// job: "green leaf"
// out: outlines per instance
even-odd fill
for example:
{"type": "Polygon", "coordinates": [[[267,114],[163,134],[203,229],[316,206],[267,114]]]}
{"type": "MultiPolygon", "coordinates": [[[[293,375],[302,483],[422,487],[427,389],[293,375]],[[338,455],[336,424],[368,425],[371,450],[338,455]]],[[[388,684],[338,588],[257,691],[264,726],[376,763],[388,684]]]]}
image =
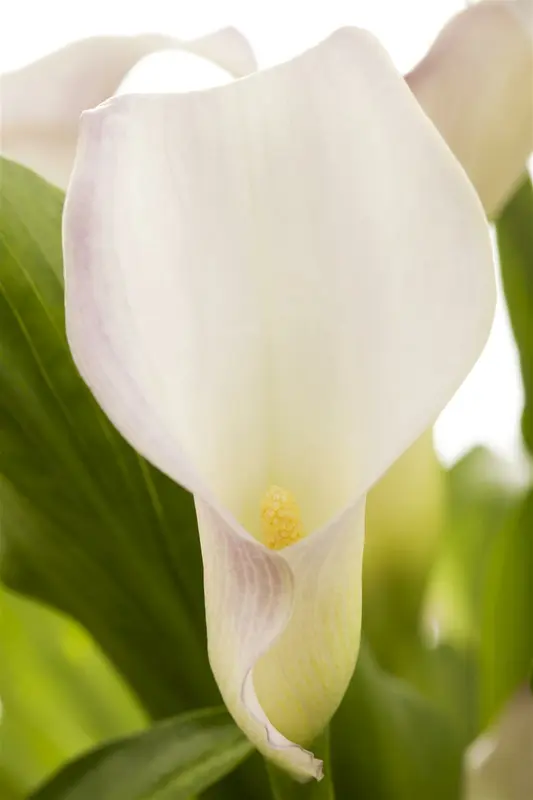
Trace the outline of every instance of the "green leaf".
{"type": "Polygon", "coordinates": [[[496,223],[496,227],[502,278],[512,326],[519,351],[525,394],[525,404],[522,421],[522,427],[525,443],[533,454],[533,184],[528,176],[508,203],[496,223]]]}
{"type": "Polygon", "coordinates": [[[187,800],[193,795],[204,790],[231,770],[251,752],[251,746],[224,710],[208,709],[187,714],[159,723],[148,731],[106,745],[89,753],[69,764],[48,783],[33,794],[30,800],[136,800],[187,800]]]}
{"type": "Polygon", "coordinates": [[[448,719],[460,744],[465,747],[480,733],[480,718],[478,690],[478,650],[481,614],[483,576],[491,541],[521,500],[522,492],[511,481],[504,464],[483,448],[475,448],[445,475],[445,523],[426,598],[426,614],[437,621],[440,643],[436,646],[427,644],[427,635],[423,635],[424,621],[421,614],[413,618],[413,625],[409,627],[398,623],[390,632],[391,641],[386,642],[390,654],[394,653],[396,658],[383,660],[383,641],[374,648],[375,638],[371,640],[373,653],[384,670],[405,681],[412,686],[448,719]]]}
{"type": "Polygon", "coordinates": [[[448,518],[427,599],[427,612],[438,628],[440,643],[437,647],[426,649],[426,686],[417,681],[417,686],[446,713],[457,731],[463,745],[467,746],[482,730],[486,722],[481,711],[480,678],[482,666],[479,655],[485,599],[485,582],[492,548],[502,529],[514,516],[523,499],[523,490],[509,465],[484,448],[476,447],[460,460],[447,474],[447,496],[448,518]]]}
{"type": "Polygon", "coordinates": [[[324,762],[324,778],[318,783],[315,779],[305,783],[298,783],[287,774],[273,765],[268,764],[268,771],[273,794],[275,800],[335,800],[335,795],[332,776],[329,740],[329,732],[325,731],[310,747],[311,751],[324,762]]]}
{"type": "Polygon", "coordinates": [[[367,647],[363,645],[355,673],[345,697],[331,724],[331,751],[335,788],[338,797],[358,800],[456,800],[460,798],[462,754],[460,744],[453,728],[444,715],[405,682],[388,675],[379,668],[367,647]]]}
{"type": "MultiPolygon", "coordinates": [[[[0,499],[2,542],[0,571],[3,580],[12,588],[50,604],[76,618],[88,630],[125,677],[153,718],[163,718],[189,709],[221,702],[207,659],[201,559],[192,497],[143,460],[116,432],[96,404],[74,367],[65,337],[62,274],[61,231],[62,193],[28,170],[4,159],[0,160],[0,499]]],[[[270,797],[265,769],[257,755],[232,777],[226,789],[209,790],[212,800],[235,797],[265,800],[270,797]]]]}
{"type": "Polygon", "coordinates": [[[190,496],[154,470],[128,446],[101,413],[73,365],[65,338],[60,230],[63,194],[20,166],[2,162],[0,234],[0,459],[3,543],[2,574],[11,587],[36,596],[73,615],[85,625],[124,672],[156,717],[219,699],[206,660],[201,568],[194,510],[190,496]],[[168,658],[173,650],[182,657],[168,658]]]}
{"type": "Polygon", "coordinates": [[[484,576],[480,655],[481,669],[481,684],[480,688],[482,721],[484,725],[490,723],[517,688],[528,680],[533,658],[533,492],[531,492],[506,524],[501,529],[492,543],[484,576]]]}
{"type": "Polygon", "coordinates": [[[6,773],[3,768],[0,768],[0,797],[4,800],[24,800],[24,795],[19,786],[15,784],[11,776],[6,773]]]}
{"type": "Polygon", "coordinates": [[[413,667],[413,657],[418,656],[420,623],[429,578],[440,542],[445,514],[446,473],[437,458],[433,444],[432,432],[430,428],[396,461],[386,474],[370,492],[367,499],[365,545],[363,564],[363,606],[362,621],[364,634],[379,664],[386,670],[401,677],[407,677],[413,667]]]}
{"type": "Polygon", "coordinates": [[[2,706],[2,718],[0,726],[0,774],[18,788],[24,796],[62,763],[106,738],[122,736],[146,726],[146,720],[134,699],[84,631],[61,615],[34,602],[20,598],[0,587],[0,695],[2,706]]]}
{"type": "Polygon", "coordinates": [[[439,621],[440,635],[450,642],[478,646],[484,575],[491,543],[522,500],[523,490],[513,482],[505,464],[485,448],[476,447],[461,459],[447,474],[447,496],[448,518],[429,593],[429,605],[437,616],[439,621]]]}

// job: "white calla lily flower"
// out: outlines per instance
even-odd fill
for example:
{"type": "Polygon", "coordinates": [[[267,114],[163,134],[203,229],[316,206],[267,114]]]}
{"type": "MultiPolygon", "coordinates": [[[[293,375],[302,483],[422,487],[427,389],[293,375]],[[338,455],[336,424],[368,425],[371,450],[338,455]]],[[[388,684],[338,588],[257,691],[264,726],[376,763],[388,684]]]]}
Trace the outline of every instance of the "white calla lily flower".
{"type": "Polygon", "coordinates": [[[65,206],[64,239],[68,339],[78,368],[109,417],[136,449],[195,496],[203,557],[210,662],[224,699],[239,725],[263,754],[302,779],[321,776],[322,764],[305,748],[323,728],[340,702],[355,666],[360,637],[362,557],[365,497],[368,490],[433,421],[472,367],[489,335],[495,299],[491,249],[486,221],[479,200],[463,171],[376,40],[364,31],[346,28],[293,61],[216,89],[180,95],[120,96],[83,116],[79,150],[65,206]]]}
{"type": "Polygon", "coordinates": [[[225,28],[197,39],[187,41],[157,34],[147,34],[135,36],[102,36],[77,41],[22,68],[0,76],[1,123],[0,148],[2,154],[34,170],[59,187],[66,189],[75,157],[80,113],[104,101],[114,94],[129,71],[144,57],[160,51],[178,51],[181,55],[181,61],[173,66],[179,71],[183,83],[189,82],[187,89],[205,88],[194,83],[198,74],[204,76],[207,67],[215,65],[213,85],[220,83],[219,72],[234,77],[241,77],[256,69],[255,57],[247,41],[235,28],[225,28]]]}
{"type": "Polygon", "coordinates": [[[533,0],[483,0],[453,18],[442,31],[426,56],[406,78],[417,99],[439,130],[463,166],[475,187],[488,214],[496,216],[521,180],[529,156],[533,148],[533,0]]]}

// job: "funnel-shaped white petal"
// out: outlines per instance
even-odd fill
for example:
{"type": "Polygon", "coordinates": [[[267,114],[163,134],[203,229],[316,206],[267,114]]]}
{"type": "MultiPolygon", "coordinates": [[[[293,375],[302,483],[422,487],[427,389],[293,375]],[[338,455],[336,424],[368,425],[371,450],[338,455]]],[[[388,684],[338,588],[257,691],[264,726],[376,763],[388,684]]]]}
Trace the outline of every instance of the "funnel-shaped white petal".
{"type": "Polygon", "coordinates": [[[485,0],[456,16],[443,30],[427,55],[406,79],[421,105],[437,127],[463,166],[473,183],[488,214],[495,215],[509,197],[520,178],[533,147],[533,0],[485,0]]]}
{"type": "Polygon", "coordinates": [[[21,69],[0,76],[1,129],[0,134],[0,149],[4,155],[33,169],[62,188],[67,186],[75,154],[79,117],[82,112],[99,104],[114,94],[126,74],[143,57],[161,50],[178,50],[192,55],[188,62],[184,57],[179,66],[190,80],[190,88],[195,88],[194,77],[198,62],[206,60],[238,78],[255,70],[255,60],[247,40],[235,29],[227,28],[195,40],[181,41],[163,35],[151,34],[129,37],[96,37],[76,42],[21,69]]]}
{"type": "Polygon", "coordinates": [[[77,162],[67,198],[64,229],[68,335],[78,367],[112,421],[141,453],[196,495],[204,562],[210,659],[221,690],[235,718],[262,752],[302,777],[319,774],[320,765],[302,748],[327,722],[342,697],[354,666],[359,642],[363,508],[366,491],[433,420],[466,375],[484,344],[493,314],[494,290],[488,230],[479,201],[463,172],[376,41],[363,31],[344,30],[293,61],[226,86],[189,95],[123,96],[84,116],[77,162]],[[260,544],[259,506],[264,492],[272,483],[287,488],[297,497],[307,538],[277,553],[260,544]]]}

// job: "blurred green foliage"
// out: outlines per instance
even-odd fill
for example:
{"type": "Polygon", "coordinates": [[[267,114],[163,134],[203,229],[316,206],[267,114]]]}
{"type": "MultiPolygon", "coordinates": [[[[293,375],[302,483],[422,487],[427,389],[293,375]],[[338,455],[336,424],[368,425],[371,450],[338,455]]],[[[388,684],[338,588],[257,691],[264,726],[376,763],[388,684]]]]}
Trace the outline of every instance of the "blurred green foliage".
{"type": "Polygon", "coordinates": [[[526,175],[522,183],[503,211],[496,224],[497,236],[501,267],[502,279],[512,326],[519,352],[525,395],[525,403],[522,422],[524,441],[529,450],[533,455],[533,223],[533,187],[530,176],[526,175]]]}
{"type": "Polygon", "coordinates": [[[459,737],[445,714],[407,682],[386,673],[378,667],[367,647],[363,644],[353,679],[331,726],[332,749],[331,754],[334,775],[340,798],[352,797],[376,800],[448,800],[459,797],[461,781],[462,755],[459,737]]]}
{"type": "Polygon", "coordinates": [[[419,625],[431,570],[440,546],[445,522],[447,475],[437,458],[433,444],[432,431],[428,430],[403,454],[379,483],[370,492],[367,500],[365,548],[363,566],[363,624],[368,640],[379,663],[384,669],[404,677],[409,677],[414,650],[419,650],[419,625]]]}
{"type": "Polygon", "coordinates": [[[2,700],[2,722],[0,726],[0,775],[12,792],[25,793],[64,762],[104,739],[120,736],[146,726],[146,718],[131,693],[80,626],[34,602],[20,598],[0,588],[0,696],[2,700]]]}
{"type": "Polygon", "coordinates": [[[480,660],[480,683],[481,721],[483,728],[491,722],[519,685],[527,683],[533,654],[533,493],[530,492],[512,516],[502,526],[488,549],[482,589],[482,602],[480,660]]]}

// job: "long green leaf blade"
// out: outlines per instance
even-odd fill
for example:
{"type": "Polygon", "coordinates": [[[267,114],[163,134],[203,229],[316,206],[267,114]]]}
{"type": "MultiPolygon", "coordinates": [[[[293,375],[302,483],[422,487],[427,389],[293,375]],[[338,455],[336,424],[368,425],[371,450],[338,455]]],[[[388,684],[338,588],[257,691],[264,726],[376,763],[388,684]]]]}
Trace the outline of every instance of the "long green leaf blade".
{"type": "Polygon", "coordinates": [[[251,746],[224,710],[209,709],[187,714],[159,723],[147,731],[106,745],[71,763],[31,796],[32,800],[139,800],[185,800],[207,788],[236,767],[251,751],[251,746]]]}
{"type": "Polygon", "coordinates": [[[533,492],[530,492],[512,516],[501,528],[491,544],[483,578],[483,596],[480,638],[480,687],[482,723],[486,725],[491,722],[518,688],[528,680],[533,654],[533,492]]]}
{"type": "Polygon", "coordinates": [[[522,421],[524,439],[529,450],[533,453],[533,186],[529,175],[520,186],[503,211],[496,224],[498,246],[503,284],[514,334],[518,346],[525,394],[525,404],[522,421]]]}
{"type": "Polygon", "coordinates": [[[1,176],[0,239],[0,465],[2,505],[2,576],[12,587],[54,605],[80,619],[120,667],[156,717],[218,699],[205,654],[201,568],[192,498],[145,463],[122,439],[99,410],[72,363],[65,336],[62,280],[61,221],[63,194],[24,168],[3,160],[1,176]],[[187,651],[187,659],[168,659],[168,649],[187,651]],[[144,658],[139,659],[134,651],[141,646],[144,658]]]}

